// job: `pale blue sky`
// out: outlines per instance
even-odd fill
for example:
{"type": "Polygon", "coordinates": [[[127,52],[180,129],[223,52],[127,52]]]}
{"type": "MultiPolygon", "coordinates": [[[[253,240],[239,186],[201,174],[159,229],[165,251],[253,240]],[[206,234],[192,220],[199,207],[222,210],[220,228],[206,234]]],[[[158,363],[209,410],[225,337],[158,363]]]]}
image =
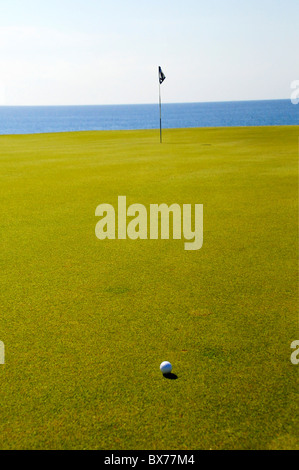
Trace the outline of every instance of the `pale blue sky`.
{"type": "Polygon", "coordinates": [[[299,79],[298,55],[299,33],[299,0],[94,0],[0,0],[0,104],[12,105],[157,103],[158,91],[157,68],[160,64],[167,78],[162,87],[163,102],[190,102],[289,98],[291,93],[290,83],[299,79]]]}

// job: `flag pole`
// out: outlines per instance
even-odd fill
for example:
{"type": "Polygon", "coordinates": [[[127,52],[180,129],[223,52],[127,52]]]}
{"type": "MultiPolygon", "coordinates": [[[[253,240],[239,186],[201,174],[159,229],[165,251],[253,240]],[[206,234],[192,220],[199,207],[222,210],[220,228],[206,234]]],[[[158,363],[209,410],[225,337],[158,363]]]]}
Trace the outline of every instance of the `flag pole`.
{"type": "Polygon", "coordinates": [[[158,67],[159,83],[159,99],[160,117],[160,143],[162,143],[162,114],[161,97],[161,85],[165,79],[166,78],[160,66],[158,67]]]}
{"type": "Polygon", "coordinates": [[[161,84],[159,79],[159,100],[160,116],[160,143],[162,143],[162,120],[161,103],[161,84]]]}

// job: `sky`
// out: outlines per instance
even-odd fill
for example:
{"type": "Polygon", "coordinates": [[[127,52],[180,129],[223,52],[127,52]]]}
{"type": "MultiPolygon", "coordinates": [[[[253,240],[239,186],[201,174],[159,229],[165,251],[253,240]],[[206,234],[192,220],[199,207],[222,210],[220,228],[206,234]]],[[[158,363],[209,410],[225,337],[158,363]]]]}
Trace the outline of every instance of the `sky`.
{"type": "Polygon", "coordinates": [[[291,83],[299,78],[299,59],[298,55],[299,39],[299,0],[93,0],[0,0],[0,105],[86,105],[144,103],[156,103],[159,95],[158,68],[160,64],[167,80],[161,86],[163,102],[196,102],[271,99],[290,99],[291,83]]]}

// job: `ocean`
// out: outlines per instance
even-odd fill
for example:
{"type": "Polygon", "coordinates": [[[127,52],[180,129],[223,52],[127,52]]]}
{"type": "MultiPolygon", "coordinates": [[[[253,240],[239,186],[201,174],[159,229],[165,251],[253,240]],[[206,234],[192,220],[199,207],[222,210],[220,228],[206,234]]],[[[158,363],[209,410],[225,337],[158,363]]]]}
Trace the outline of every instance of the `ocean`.
{"type": "MultiPolygon", "coordinates": [[[[99,130],[159,129],[159,104],[145,104],[143,105],[105,105],[83,106],[27,106],[23,107],[13,106],[0,106],[0,134],[27,134],[78,131],[99,130]]],[[[192,103],[162,104],[162,128],[220,127],[249,126],[299,125],[299,105],[292,104],[290,100],[267,100],[263,101],[248,101],[226,102],[192,103]]]]}

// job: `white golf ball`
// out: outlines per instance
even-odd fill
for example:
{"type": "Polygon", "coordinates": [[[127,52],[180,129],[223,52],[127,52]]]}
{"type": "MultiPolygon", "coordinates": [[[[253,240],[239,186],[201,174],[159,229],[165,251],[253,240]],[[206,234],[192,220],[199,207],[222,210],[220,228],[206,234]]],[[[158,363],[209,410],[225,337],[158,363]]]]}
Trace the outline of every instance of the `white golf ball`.
{"type": "Polygon", "coordinates": [[[170,362],[166,361],[165,361],[161,363],[160,368],[160,369],[164,376],[164,374],[169,374],[172,370],[172,366],[170,362]]]}

